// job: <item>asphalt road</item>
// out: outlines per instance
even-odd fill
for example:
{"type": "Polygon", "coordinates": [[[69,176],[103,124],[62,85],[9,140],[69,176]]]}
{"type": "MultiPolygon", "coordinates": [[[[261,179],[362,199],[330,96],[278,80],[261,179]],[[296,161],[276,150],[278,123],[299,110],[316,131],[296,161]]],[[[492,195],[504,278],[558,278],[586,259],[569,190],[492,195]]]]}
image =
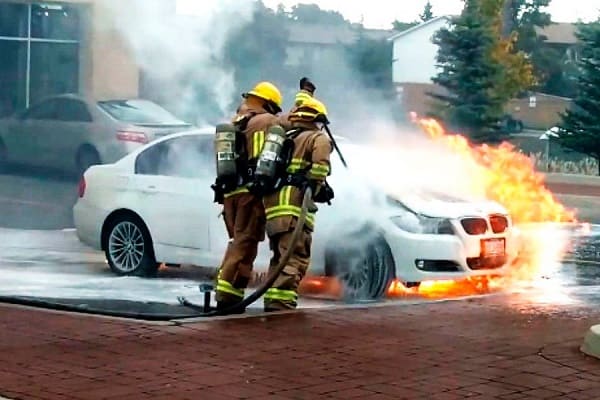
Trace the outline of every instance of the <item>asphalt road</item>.
{"type": "Polygon", "coordinates": [[[73,227],[72,208],[77,198],[77,179],[52,173],[45,173],[34,170],[12,170],[0,175],[0,227],[20,229],[38,229],[51,230],[69,228],[73,227]]]}

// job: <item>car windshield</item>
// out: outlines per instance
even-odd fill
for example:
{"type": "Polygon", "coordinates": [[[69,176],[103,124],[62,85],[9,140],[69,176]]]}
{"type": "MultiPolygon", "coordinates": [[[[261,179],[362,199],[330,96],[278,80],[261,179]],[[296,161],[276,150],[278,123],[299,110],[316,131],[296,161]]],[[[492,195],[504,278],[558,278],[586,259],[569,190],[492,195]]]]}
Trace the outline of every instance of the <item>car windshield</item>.
{"type": "Polygon", "coordinates": [[[99,107],[117,120],[128,123],[141,124],[176,125],[185,125],[186,123],[180,120],[163,108],[153,102],[145,100],[112,100],[108,101],[102,101],[98,102],[99,107]]]}

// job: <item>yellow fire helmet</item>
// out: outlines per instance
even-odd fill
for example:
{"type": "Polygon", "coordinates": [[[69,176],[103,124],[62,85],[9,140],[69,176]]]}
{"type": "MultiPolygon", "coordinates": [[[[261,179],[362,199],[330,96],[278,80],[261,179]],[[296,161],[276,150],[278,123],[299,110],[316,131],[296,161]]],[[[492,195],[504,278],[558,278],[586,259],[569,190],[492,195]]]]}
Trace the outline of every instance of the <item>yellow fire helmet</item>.
{"type": "Polygon", "coordinates": [[[253,95],[260,98],[265,100],[273,104],[278,109],[277,112],[281,112],[282,101],[282,97],[281,93],[277,87],[273,84],[266,81],[262,81],[257,84],[252,90],[242,95],[245,99],[248,95],[253,95]]]}
{"type": "Polygon", "coordinates": [[[313,97],[304,100],[302,104],[292,111],[289,117],[290,121],[312,121],[328,123],[327,112],[326,106],[320,101],[313,97]]]}

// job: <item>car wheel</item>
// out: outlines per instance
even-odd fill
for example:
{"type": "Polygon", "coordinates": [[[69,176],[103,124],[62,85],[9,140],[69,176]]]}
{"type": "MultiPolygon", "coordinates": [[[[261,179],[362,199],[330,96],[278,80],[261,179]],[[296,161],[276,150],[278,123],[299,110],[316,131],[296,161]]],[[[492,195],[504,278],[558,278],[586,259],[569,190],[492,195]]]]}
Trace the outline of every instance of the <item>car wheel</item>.
{"type": "Polygon", "coordinates": [[[371,300],[378,300],[384,297],[394,274],[395,267],[393,257],[387,243],[383,237],[374,233],[367,231],[363,233],[358,233],[345,238],[344,244],[338,243],[328,252],[326,265],[328,275],[337,277],[342,286],[344,300],[351,302],[371,300]]]}
{"type": "Polygon", "coordinates": [[[516,133],[521,133],[523,130],[523,123],[519,121],[517,121],[516,124],[516,130],[515,128],[516,133]]]}
{"type": "Polygon", "coordinates": [[[82,176],[88,168],[92,166],[101,164],[101,160],[97,150],[90,146],[83,146],[78,152],[76,158],[76,162],[77,172],[79,176],[82,176]]]}
{"type": "Polygon", "coordinates": [[[159,266],[156,261],[153,252],[152,243],[150,235],[144,224],[137,218],[126,215],[112,222],[107,232],[105,246],[105,255],[110,267],[112,271],[118,275],[143,276],[155,276],[159,266]]]}

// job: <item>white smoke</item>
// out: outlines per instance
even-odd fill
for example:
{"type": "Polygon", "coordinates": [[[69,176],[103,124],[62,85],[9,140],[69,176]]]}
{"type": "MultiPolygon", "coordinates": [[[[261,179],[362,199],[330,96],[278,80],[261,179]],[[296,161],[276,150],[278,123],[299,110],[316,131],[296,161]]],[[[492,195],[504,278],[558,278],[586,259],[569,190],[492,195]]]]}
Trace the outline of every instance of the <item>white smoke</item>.
{"type": "Polygon", "coordinates": [[[126,43],[141,70],[149,74],[159,95],[169,103],[174,112],[202,114],[197,97],[199,88],[205,91],[218,108],[221,115],[231,114],[230,103],[235,93],[233,70],[224,67],[222,62],[226,41],[228,36],[252,20],[255,3],[251,0],[201,0],[176,2],[175,0],[128,0],[126,7],[123,0],[101,0],[98,5],[104,17],[100,27],[116,32],[126,43]]]}

